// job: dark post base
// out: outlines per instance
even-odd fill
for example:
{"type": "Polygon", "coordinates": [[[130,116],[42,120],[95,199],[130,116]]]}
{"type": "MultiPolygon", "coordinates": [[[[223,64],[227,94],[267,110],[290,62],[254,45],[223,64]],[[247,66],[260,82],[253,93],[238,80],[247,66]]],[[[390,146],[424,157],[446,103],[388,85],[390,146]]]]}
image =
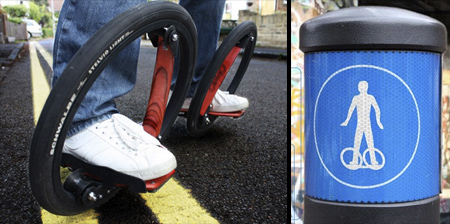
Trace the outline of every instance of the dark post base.
{"type": "Polygon", "coordinates": [[[401,203],[379,204],[356,204],[332,202],[314,199],[305,195],[305,204],[304,223],[307,224],[363,224],[378,224],[382,223],[397,224],[439,224],[440,220],[439,205],[440,200],[439,195],[429,198],[417,201],[401,203]]]}

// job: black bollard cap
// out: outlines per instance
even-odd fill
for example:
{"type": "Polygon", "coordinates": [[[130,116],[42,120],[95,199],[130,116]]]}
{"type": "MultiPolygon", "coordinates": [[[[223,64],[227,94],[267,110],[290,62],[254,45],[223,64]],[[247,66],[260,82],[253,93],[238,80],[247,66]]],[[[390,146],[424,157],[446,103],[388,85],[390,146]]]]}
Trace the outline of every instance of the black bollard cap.
{"type": "Polygon", "coordinates": [[[355,7],[343,9],[327,13],[307,21],[300,27],[300,49],[304,52],[327,51],[358,50],[410,50],[429,51],[442,53],[446,50],[447,42],[447,32],[445,26],[437,20],[421,14],[399,8],[372,6],[366,6],[364,7],[355,7]]]}

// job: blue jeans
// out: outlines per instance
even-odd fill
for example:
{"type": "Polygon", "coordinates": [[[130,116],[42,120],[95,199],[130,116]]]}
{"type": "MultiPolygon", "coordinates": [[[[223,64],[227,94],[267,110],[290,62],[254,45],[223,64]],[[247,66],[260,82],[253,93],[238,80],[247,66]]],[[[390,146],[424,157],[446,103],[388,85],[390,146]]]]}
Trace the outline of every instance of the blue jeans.
{"type": "MultiPolygon", "coordinates": [[[[54,86],[61,74],[72,57],[83,44],[101,27],[117,15],[135,5],[147,0],[98,0],[94,1],[78,0],[65,0],[61,11],[55,36],[52,86],[54,86]]],[[[110,118],[112,114],[118,113],[114,99],[127,93],[133,89],[135,85],[140,44],[139,38],[120,53],[105,69],[95,82],[83,100],[73,120],[68,135],[69,137],[93,124],[110,118]]],[[[220,25],[226,0],[180,0],[180,4],[189,12],[193,19],[197,29],[199,46],[194,77],[188,96],[192,96],[198,83],[202,76],[204,71],[216,49],[220,31],[220,25]]],[[[174,74],[173,84],[176,80],[177,74],[174,74]]]]}

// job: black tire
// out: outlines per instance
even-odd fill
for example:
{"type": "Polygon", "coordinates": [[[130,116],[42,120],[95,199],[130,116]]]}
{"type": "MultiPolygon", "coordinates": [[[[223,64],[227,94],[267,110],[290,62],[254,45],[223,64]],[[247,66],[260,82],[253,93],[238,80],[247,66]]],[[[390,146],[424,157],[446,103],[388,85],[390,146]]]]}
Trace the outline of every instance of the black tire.
{"type": "MultiPolygon", "coordinates": [[[[196,137],[204,135],[218,117],[205,114],[201,114],[201,108],[210,87],[217,73],[228,55],[235,46],[241,47],[244,51],[242,58],[241,58],[239,66],[230,84],[226,90],[233,95],[236,91],[246,71],[254,51],[257,35],[257,28],[255,24],[249,20],[240,24],[231,31],[222,43],[215,53],[210,63],[206,69],[204,75],[199,83],[191,102],[187,116],[187,125],[189,134],[196,137]],[[205,122],[207,117],[209,121],[205,122]]],[[[229,76],[231,72],[228,72],[227,76],[229,76]]]]}
{"type": "Polygon", "coordinates": [[[99,205],[87,206],[78,201],[73,194],[64,189],[60,178],[60,166],[62,150],[67,132],[77,109],[86,94],[96,79],[109,62],[125,47],[146,33],[155,33],[163,28],[173,25],[178,33],[180,64],[180,73],[171,98],[167,107],[161,131],[161,135],[167,134],[178,114],[192,79],[197,52],[197,38],[196,29],[191,17],[185,9],[175,3],[167,2],[148,2],[136,6],[119,15],[108,23],[93,35],[87,43],[74,55],[49,95],[41,114],[33,136],[30,154],[29,169],[30,183],[33,194],[41,206],[49,212],[60,215],[73,215],[81,213],[86,210],[99,205]],[[107,50],[108,54],[101,60],[97,60],[107,50]]]}

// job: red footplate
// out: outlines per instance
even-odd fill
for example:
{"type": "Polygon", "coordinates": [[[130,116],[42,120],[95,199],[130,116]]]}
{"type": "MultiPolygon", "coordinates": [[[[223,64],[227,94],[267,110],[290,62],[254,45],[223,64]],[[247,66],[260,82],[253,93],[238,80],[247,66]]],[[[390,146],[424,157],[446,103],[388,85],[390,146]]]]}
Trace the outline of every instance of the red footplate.
{"type": "Polygon", "coordinates": [[[237,118],[242,116],[245,112],[244,110],[238,110],[240,111],[230,112],[215,112],[211,111],[210,110],[209,115],[214,116],[219,116],[230,117],[237,118]]]}
{"type": "Polygon", "coordinates": [[[151,192],[155,192],[156,191],[168,181],[172,176],[175,172],[175,170],[172,171],[166,175],[155,179],[145,181],[147,191],[151,192]]]}
{"type": "MultiPolygon", "coordinates": [[[[245,110],[238,110],[240,111],[228,112],[216,112],[210,111],[208,114],[212,116],[218,116],[227,117],[238,118],[242,116],[245,112],[245,110]]],[[[180,112],[185,113],[189,112],[188,111],[187,109],[181,109],[180,112]]]]}

